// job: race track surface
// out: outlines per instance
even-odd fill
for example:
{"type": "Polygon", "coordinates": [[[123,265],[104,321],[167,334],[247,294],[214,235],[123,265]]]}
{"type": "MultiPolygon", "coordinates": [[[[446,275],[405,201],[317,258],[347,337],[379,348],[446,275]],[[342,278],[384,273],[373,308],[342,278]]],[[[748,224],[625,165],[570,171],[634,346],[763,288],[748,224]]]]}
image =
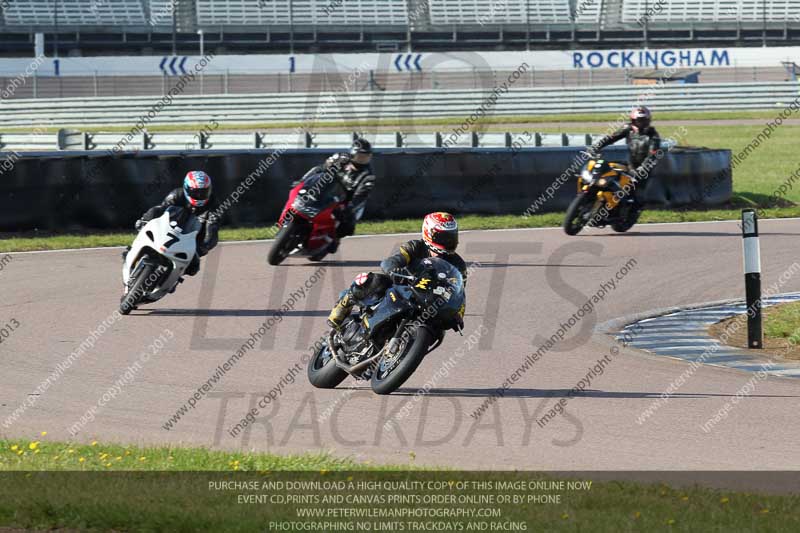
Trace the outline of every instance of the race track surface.
{"type": "MultiPolygon", "coordinates": [[[[602,229],[569,239],[560,229],[463,232],[461,252],[469,262],[479,261],[469,281],[465,332],[475,343],[450,332],[443,346],[429,355],[403,390],[387,398],[374,395],[366,384],[347,379],[336,391],[311,388],[302,369],[291,384],[285,377],[325,329],[325,319],[337,293],[362,271],[377,269],[378,261],[407,236],[380,236],[346,239],[337,257],[318,265],[298,257],[277,268],[266,265],[267,242],[223,244],[204,260],[202,273],[178,287],[177,293],[111,323],[94,344],[65,366],[64,361],[117,307],[121,285],[119,249],[13,254],[0,273],[0,326],[14,319],[19,325],[0,346],[0,436],[33,437],[46,430],[50,439],[70,439],[70,430],[116,381],[119,393],[82,424],[75,438],[149,445],[165,443],[286,453],[324,450],[366,461],[488,469],[588,470],[643,469],[798,469],[800,380],[771,377],[751,383],[750,390],[708,433],[701,428],[754,377],[749,372],[706,366],[693,370],[666,402],[658,397],[690,367],[688,363],[625,349],[613,356],[613,341],[593,329],[604,321],[661,308],[743,296],[741,236],[736,222],[711,223],[639,226],[624,236],[602,229]],[[596,307],[581,318],[495,402],[478,418],[471,416],[532,353],[612,278],[616,283],[596,307]],[[212,386],[206,383],[261,324],[302,288],[294,308],[212,386]],[[228,432],[284,378],[279,395],[258,412],[258,421],[234,437],[228,432]],[[204,383],[208,390],[169,430],[163,427],[204,383]],[[10,425],[8,419],[50,375],[56,378],[10,425]],[[609,361],[576,397],[568,394],[604,356],[609,361]],[[134,364],[162,334],[166,345],[142,364],[134,364]],[[567,414],[536,422],[564,398],[567,414]],[[429,382],[430,394],[415,398],[415,392],[429,382]],[[444,376],[443,362],[454,359],[444,376]]],[[[799,256],[800,220],[765,220],[760,223],[764,287],[776,282],[799,256]]],[[[800,291],[800,270],[781,285],[781,292],[800,291]]]]}

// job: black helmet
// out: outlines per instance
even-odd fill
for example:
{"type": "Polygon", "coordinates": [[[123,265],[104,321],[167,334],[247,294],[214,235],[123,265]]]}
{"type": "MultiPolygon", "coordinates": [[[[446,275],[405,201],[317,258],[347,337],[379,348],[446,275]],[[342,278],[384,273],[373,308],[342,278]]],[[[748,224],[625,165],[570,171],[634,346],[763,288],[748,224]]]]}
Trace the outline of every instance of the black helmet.
{"type": "Polygon", "coordinates": [[[363,168],[370,164],[372,156],[372,147],[370,142],[363,138],[356,138],[353,142],[349,153],[351,162],[358,168],[363,168]]]}
{"type": "Polygon", "coordinates": [[[647,128],[651,124],[652,115],[649,109],[645,106],[637,106],[632,109],[630,115],[631,124],[641,131],[647,128]]]}

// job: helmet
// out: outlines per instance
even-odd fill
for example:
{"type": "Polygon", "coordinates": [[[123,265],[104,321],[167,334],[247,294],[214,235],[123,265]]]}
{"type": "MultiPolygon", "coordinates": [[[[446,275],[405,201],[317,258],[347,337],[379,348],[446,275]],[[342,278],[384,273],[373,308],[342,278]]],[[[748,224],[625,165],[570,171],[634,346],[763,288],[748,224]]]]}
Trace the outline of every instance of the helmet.
{"type": "Polygon", "coordinates": [[[437,254],[454,253],[458,244],[458,225],[454,216],[445,212],[434,212],[425,216],[422,226],[422,236],[424,241],[427,246],[433,253],[437,254]]]}
{"type": "Polygon", "coordinates": [[[640,131],[646,128],[650,125],[652,115],[650,111],[647,107],[643,106],[637,106],[632,109],[630,115],[631,124],[638,130],[640,131]]]}
{"type": "Polygon", "coordinates": [[[356,138],[353,142],[349,152],[350,160],[356,167],[361,168],[367,166],[371,162],[372,154],[372,147],[370,142],[363,138],[356,138]]]}
{"type": "Polygon", "coordinates": [[[183,182],[183,189],[185,197],[191,206],[196,207],[203,207],[208,203],[212,190],[212,185],[211,178],[204,171],[189,171],[186,175],[183,182]]]}

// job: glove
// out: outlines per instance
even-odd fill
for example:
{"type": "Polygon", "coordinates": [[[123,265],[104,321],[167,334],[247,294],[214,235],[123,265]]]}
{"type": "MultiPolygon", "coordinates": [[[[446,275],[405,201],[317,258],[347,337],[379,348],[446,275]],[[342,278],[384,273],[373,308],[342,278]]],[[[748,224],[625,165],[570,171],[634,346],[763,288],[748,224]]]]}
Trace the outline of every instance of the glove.
{"type": "Polygon", "coordinates": [[[136,231],[140,231],[146,224],[147,222],[143,220],[140,219],[135,222],[134,227],[136,231]]]}

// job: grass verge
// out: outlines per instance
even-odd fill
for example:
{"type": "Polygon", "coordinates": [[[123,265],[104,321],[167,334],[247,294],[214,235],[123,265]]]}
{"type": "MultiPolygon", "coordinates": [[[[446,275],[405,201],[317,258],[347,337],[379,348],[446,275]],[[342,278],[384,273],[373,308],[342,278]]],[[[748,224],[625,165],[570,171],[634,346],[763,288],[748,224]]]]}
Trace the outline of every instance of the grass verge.
{"type": "MultiPolygon", "coordinates": [[[[347,120],[308,122],[295,121],[238,123],[232,122],[219,123],[222,130],[240,130],[249,131],[279,129],[292,129],[300,126],[308,128],[349,128],[361,131],[373,128],[432,126],[450,126],[461,123],[465,117],[456,117],[392,119],[347,120]]],[[[588,122],[614,122],[627,113],[586,113],[584,114],[559,114],[500,116],[483,117],[476,122],[474,129],[481,130],[486,126],[497,124],[528,124],[555,123],[580,124],[588,122]]],[[[716,111],[704,112],[682,111],[662,112],[658,113],[658,120],[704,121],[719,120],[773,119],[776,111],[768,110],[755,110],[753,111],[716,111]]],[[[199,131],[208,126],[203,123],[187,124],[153,124],[148,126],[149,132],[174,132],[199,131]]],[[[118,126],[108,125],[85,128],[86,132],[115,132],[124,133],[130,131],[130,126],[118,126]]],[[[9,133],[31,132],[31,127],[15,127],[5,130],[9,133]]],[[[43,132],[54,133],[62,128],[58,126],[40,128],[43,132]]]]}
{"type": "Polygon", "coordinates": [[[273,523],[322,521],[298,516],[301,509],[369,511],[378,508],[409,509],[496,509],[501,516],[493,518],[414,518],[394,520],[383,518],[356,519],[346,515],[324,519],[330,525],[303,530],[343,530],[335,524],[370,523],[393,523],[383,531],[415,530],[466,531],[472,522],[477,530],[489,530],[488,523],[527,524],[526,531],[797,531],[800,526],[800,496],[745,493],[697,487],[675,488],[653,483],[583,481],[582,488],[531,488],[531,481],[558,482],[559,477],[520,472],[409,471],[407,466],[367,465],[323,455],[292,456],[171,448],[141,448],[93,443],[89,445],[52,442],[41,440],[0,440],[0,525],[20,528],[137,531],[252,531],[277,530],[273,523]],[[348,496],[394,497],[412,495],[477,496],[489,494],[514,494],[527,501],[459,502],[406,502],[389,505],[343,500],[348,496]],[[359,487],[358,482],[382,482],[437,481],[445,485],[439,489],[424,488],[405,490],[386,485],[359,487]],[[521,487],[500,489],[498,481],[528,482],[521,487]],[[530,503],[530,496],[549,496],[548,503],[530,503]],[[445,529],[423,529],[425,523],[445,524],[445,529]],[[494,483],[489,490],[470,484],[477,481],[494,483]],[[317,483],[293,490],[288,482],[317,483]],[[303,498],[295,501],[272,500],[276,496],[303,498]],[[455,481],[467,483],[461,491],[453,489],[455,481]]]}
{"type": "MultiPolygon", "coordinates": [[[[68,234],[5,234],[0,241],[0,252],[13,252],[100,247],[125,246],[132,242],[134,235],[132,231],[128,233],[68,234]]],[[[461,230],[559,227],[563,220],[563,213],[558,212],[531,216],[526,218],[518,215],[472,215],[458,216],[461,230]]],[[[741,217],[740,209],[731,209],[709,210],[649,210],[644,212],[641,218],[641,224],[653,223],[737,220],[741,217]]],[[[357,235],[375,235],[393,233],[414,233],[420,231],[420,219],[402,219],[401,220],[367,221],[360,223],[357,229],[357,235]]],[[[274,226],[263,227],[223,228],[220,232],[220,241],[247,241],[273,238],[275,233],[274,226]]],[[[771,208],[759,211],[761,218],[779,218],[800,217],[800,206],[784,208],[771,208]]]]}
{"type": "MultiPolygon", "coordinates": [[[[768,353],[790,360],[800,360],[800,302],[792,302],[765,307],[762,312],[763,350],[768,353]]],[[[746,315],[738,315],[712,325],[709,329],[710,334],[718,339],[724,336],[728,345],[744,348],[748,348],[746,320],[746,315]],[[726,331],[728,335],[723,335],[726,331]]]]}

